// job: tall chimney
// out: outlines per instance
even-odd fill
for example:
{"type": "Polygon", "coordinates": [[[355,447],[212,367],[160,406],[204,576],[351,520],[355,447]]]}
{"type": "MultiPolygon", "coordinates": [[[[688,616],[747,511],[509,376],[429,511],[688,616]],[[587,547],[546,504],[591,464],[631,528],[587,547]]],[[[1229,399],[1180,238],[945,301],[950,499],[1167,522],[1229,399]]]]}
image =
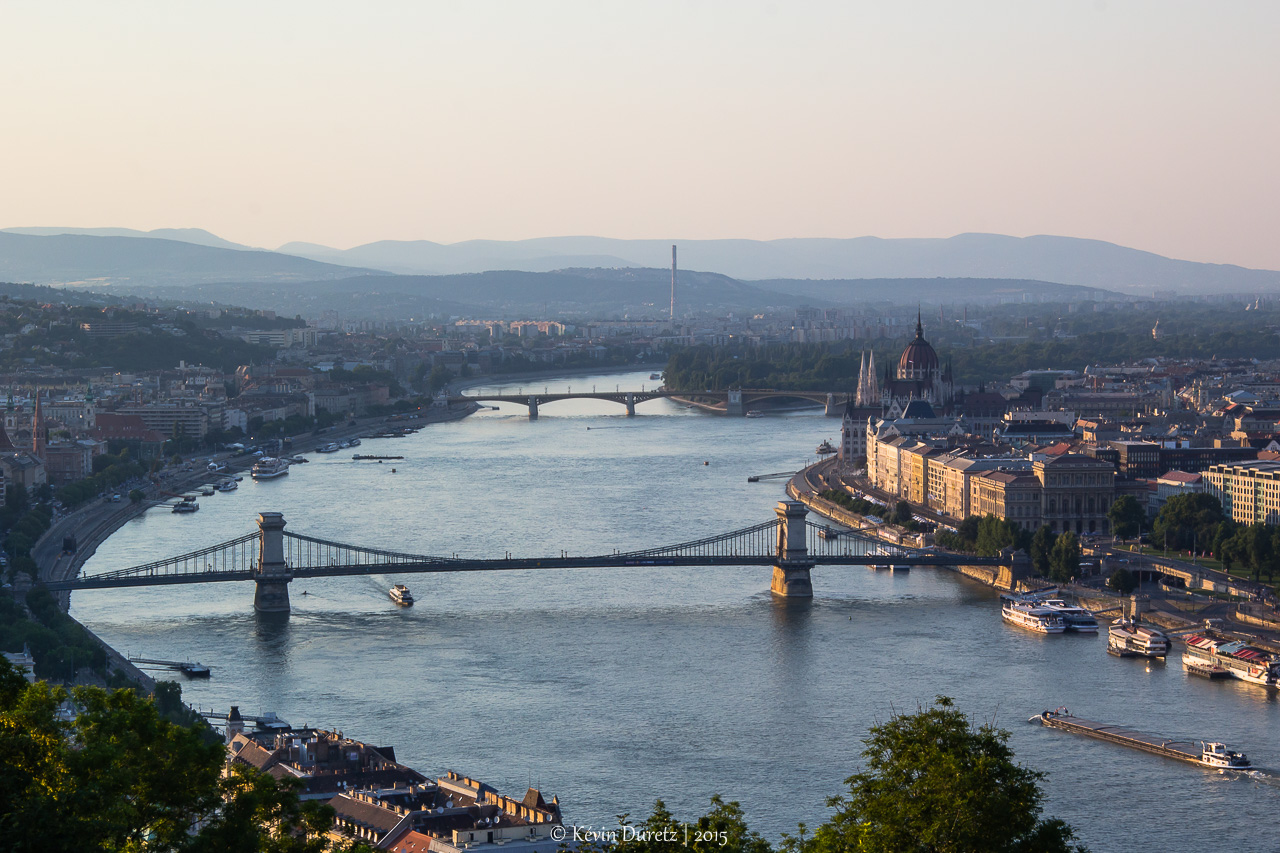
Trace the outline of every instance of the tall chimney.
{"type": "Polygon", "coordinates": [[[677,247],[673,243],[672,250],[671,287],[670,320],[674,326],[675,321],[676,299],[677,261],[677,247]]]}

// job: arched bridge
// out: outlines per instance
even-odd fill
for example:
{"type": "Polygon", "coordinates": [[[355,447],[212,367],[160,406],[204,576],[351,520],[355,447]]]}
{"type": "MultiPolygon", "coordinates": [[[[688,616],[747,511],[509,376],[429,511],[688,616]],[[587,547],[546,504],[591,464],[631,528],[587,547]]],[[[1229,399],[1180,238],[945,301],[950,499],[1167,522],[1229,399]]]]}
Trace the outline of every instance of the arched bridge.
{"type": "Polygon", "coordinates": [[[751,527],[668,546],[581,556],[538,557],[505,555],[495,558],[423,555],[347,544],[284,530],[285,521],[279,512],[263,512],[258,515],[259,532],[185,554],[137,566],[48,583],[49,590],[83,590],[251,580],[256,583],[255,609],[265,612],[289,612],[288,583],[294,579],[358,575],[593,568],[602,569],[648,566],[773,566],[772,592],[785,597],[813,597],[810,570],[816,565],[911,566],[1003,565],[1014,577],[1018,558],[984,558],[901,548],[855,533],[836,530],[807,520],[807,508],[798,501],[780,501],[775,511],[776,518],[751,527]]]}
{"type": "Polygon", "coordinates": [[[823,406],[828,416],[840,416],[851,395],[844,392],[806,391],[793,391],[778,389],[733,389],[722,391],[673,391],[662,389],[632,391],[598,392],[594,390],[587,392],[526,392],[522,389],[516,393],[461,395],[448,398],[449,404],[464,404],[468,402],[504,402],[527,406],[531,420],[537,418],[540,406],[564,400],[577,399],[593,399],[610,401],[625,406],[628,416],[636,415],[636,405],[653,399],[668,398],[693,399],[705,409],[731,415],[743,415],[752,408],[752,404],[771,399],[794,399],[807,400],[823,406]]]}

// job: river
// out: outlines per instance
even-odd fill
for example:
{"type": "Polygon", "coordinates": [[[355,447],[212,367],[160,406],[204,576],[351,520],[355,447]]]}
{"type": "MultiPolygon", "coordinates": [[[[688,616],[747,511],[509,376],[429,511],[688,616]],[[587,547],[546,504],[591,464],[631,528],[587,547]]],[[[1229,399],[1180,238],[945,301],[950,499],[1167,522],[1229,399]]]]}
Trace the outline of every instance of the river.
{"type": "MultiPolygon", "coordinates": [[[[1102,636],[1035,636],[1002,623],[994,592],[942,569],[892,573],[851,566],[815,569],[813,602],[786,605],[772,599],[766,568],[651,568],[299,580],[291,585],[293,613],[287,620],[256,618],[249,583],[209,584],[76,593],[70,612],[119,650],[148,657],[201,661],[214,667],[212,680],[183,682],[186,701],[205,708],[275,711],[291,723],[330,726],[366,742],[395,745],[398,759],[431,776],[454,768],[519,797],[530,783],[559,796],[567,823],[608,826],[620,812],[643,817],[659,797],[683,820],[703,814],[713,793],[741,802],[750,825],[770,838],[826,819],[825,802],[859,766],[868,726],[947,694],[976,720],[1008,728],[1019,761],[1046,773],[1047,814],[1068,820],[1094,850],[1274,850],[1279,793],[1270,774],[1225,775],[1026,723],[1043,708],[1066,705],[1080,715],[1182,738],[1214,738],[1247,752],[1257,766],[1280,769],[1276,695],[1262,687],[1191,679],[1177,665],[1110,658],[1102,636]],[[408,583],[418,603],[398,609],[385,594],[394,582],[408,583]]],[[[838,439],[839,421],[812,410],[751,419],[718,417],[655,399],[628,419],[619,405],[594,400],[547,404],[532,422],[523,407],[505,405],[401,439],[365,441],[359,452],[405,455],[398,463],[353,462],[350,453],[314,454],[286,477],[201,499],[202,511],[183,517],[159,507],[130,522],[97,549],[86,574],[141,564],[250,533],[259,510],[282,511],[290,530],[357,544],[417,553],[473,555],[591,553],[675,543],[770,520],[785,480],[747,484],[747,475],[791,471],[808,462],[821,439],[838,439]]],[[[640,387],[648,373],[531,381],[538,389],[640,387]]]]}

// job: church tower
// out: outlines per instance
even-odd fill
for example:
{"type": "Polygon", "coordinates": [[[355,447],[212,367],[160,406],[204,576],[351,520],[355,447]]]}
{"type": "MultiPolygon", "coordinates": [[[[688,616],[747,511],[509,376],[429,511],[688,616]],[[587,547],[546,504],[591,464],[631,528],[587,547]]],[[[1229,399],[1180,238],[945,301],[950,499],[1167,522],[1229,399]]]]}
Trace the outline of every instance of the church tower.
{"type": "Polygon", "coordinates": [[[45,448],[47,440],[47,431],[43,419],[40,402],[40,393],[38,387],[34,393],[34,405],[32,425],[32,454],[43,461],[45,455],[45,448]]]}

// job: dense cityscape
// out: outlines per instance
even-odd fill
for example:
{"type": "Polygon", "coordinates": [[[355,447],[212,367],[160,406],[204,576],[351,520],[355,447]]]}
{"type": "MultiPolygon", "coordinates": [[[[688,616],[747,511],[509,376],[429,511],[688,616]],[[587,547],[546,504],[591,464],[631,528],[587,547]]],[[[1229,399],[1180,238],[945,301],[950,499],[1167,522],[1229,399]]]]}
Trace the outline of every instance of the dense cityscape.
{"type": "Polygon", "coordinates": [[[0,853],[1051,853],[1272,850],[1280,823],[1280,245],[1273,237],[1280,5],[1256,0],[1219,5],[1117,0],[1088,4],[679,2],[110,4],[60,2],[5,7],[4,191],[0,198],[0,853]]]}

